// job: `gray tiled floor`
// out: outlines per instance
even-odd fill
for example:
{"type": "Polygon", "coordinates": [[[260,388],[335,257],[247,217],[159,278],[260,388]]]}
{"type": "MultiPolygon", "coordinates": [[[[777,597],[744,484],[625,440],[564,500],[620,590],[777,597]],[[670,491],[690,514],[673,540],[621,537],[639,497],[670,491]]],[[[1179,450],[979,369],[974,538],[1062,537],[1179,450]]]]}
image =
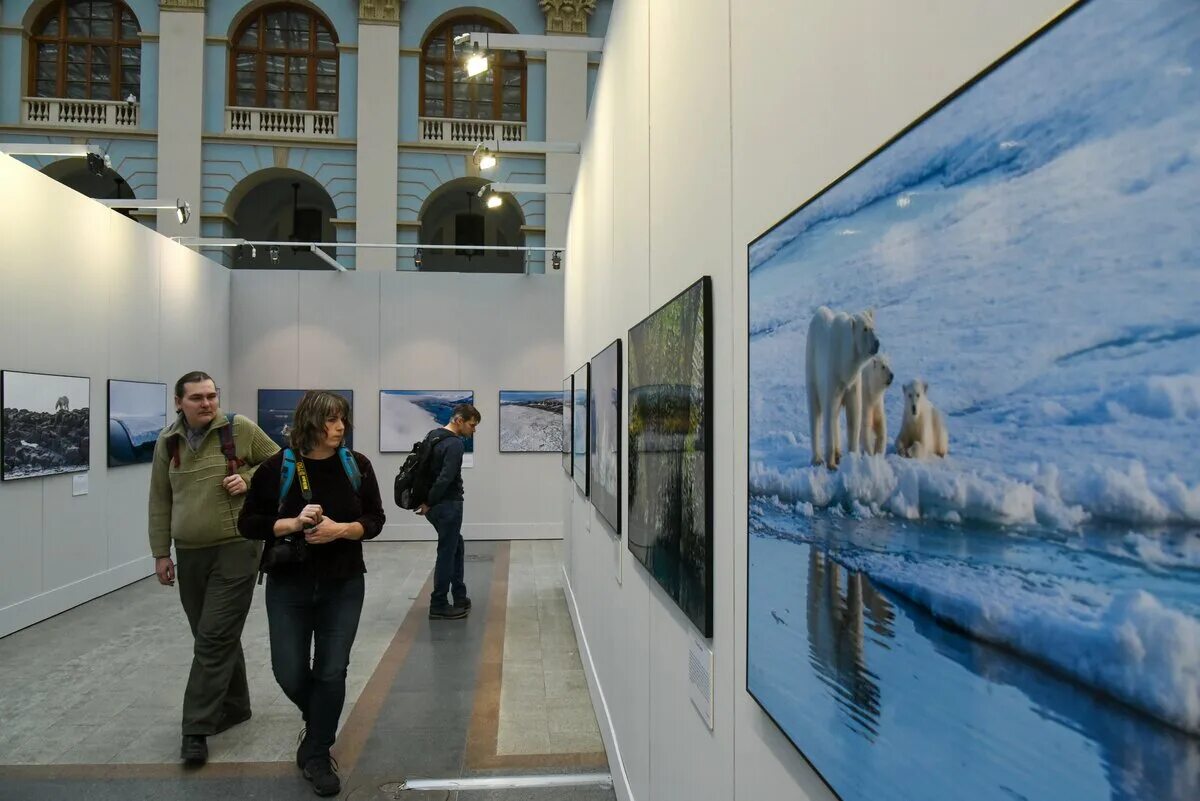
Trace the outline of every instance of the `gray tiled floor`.
{"type": "MultiPolygon", "coordinates": [[[[257,596],[243,638],[255,712],[252,720],[210,740],[211,761],[235,770],[187,772],[178,768],[179,708],[191,654],[190,636],[175,594],[150,578],[0,641],[0,799],[210,799],[311,797],[306,783],[288,763],[294,750],[300,716],[278,689],[271,674],[261,591],[257,596]],[[111,774],[90,766],[112,763],[111,774]]],[[[440,778],[467,775],[466,732],[474,710],[481,650],[488,624],[487,602],[497,543],[468,544],[468,582],[477,605],[468,621],[425,622],[422,608],[419,626],[373,723],[356,765],[344,777],[344,799],[393,799],[384,789],[402,777],[440,778]]],[[[537,762],[538,754],[603,751],[562,592],[559,543],[515,543],[511,544],[497,756],[510,754],[537,762]]],[[[368,594],[352,658],[344,721],[410,611],[434,563],[433,543],[378,543],[368,547],[368,594]]],[[[514,791],[404,794],[401,798],[512,801],[613,800],[612,788],[589,787],[514,791]]],[[[569,772],[548,762],[544,769],[486,769],[483,774],[569,772]]]]}
{"type": "MultiPolygon", "coordinates": [[[[0,764],[162,763],[177,760],[180,707],[191,658],[191,638],[175,589],[161,587],[152,577],[0,640],[0,719],[7,722],[0,736],[0,764]]],[[[367,593],[347,683],[346,709],[352,707],[426,580],[435,558],[434,543],[382,543],[368,546],[367,593]]],[[[294,750],[301,717],[276,684],[271,671],[263,595],[259,587],[242,636],[254,716],[249,722],[210,739],[210,762],[255,762],[285,760],[294,750]]]]}

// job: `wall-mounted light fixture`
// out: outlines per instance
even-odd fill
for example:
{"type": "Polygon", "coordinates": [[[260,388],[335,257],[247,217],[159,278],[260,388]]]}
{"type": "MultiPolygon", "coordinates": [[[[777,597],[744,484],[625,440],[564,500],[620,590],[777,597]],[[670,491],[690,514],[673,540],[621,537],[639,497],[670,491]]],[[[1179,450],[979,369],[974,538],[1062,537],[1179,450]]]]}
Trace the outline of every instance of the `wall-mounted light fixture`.
{"type": "Polygon", "coordinates": [[[500,207],[503,202],[502,197],[492,190],[492,184],[486,184],[478,191],[477,196],[484,199],[486,207],[490,209],[494,209],[500,207]]]}
{"type": "Polygon", "coordinates": [[[413,256],[413,260],[414,266],[417,270],[421,270],[423,259],[422,248],[417,248],[414,252],[413,256]]]}
{"type": "Polygon", "coordinates": [[[453,39],[453,44],[464,46],[465,52],[465,67],[469,78],[490,69],[490,64],[487,54],[489,50],[550,51],[603,52],[604,39],[588,37],[509,34],[478,31],[460,34],[453,39]]]}
{"type": "Polygon", "coordinates": [[[480,170],[488,170],[494,168],[497,163],[497,158],[493,150],[484,143],[480,142],[475,148],[472,154],[472,161],[478,166],[480,170]]]}
{"type": "Polygon", "coordinates": [[[554,270],[558,270],[561,269],[561,251],[555,249],[552,253],[551,265],[554,270]]]}

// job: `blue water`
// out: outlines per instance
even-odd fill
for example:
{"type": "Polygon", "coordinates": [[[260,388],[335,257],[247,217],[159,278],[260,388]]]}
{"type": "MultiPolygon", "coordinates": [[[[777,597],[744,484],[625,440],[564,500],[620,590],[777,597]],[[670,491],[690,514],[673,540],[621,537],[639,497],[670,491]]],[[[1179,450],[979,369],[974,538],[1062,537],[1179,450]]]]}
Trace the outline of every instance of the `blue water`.
{"type": "MultiPolygon", "coordinates": [[[[1195,801],[1200,795],[1200,740],[1009,650],[977,640],[934,616],[930,610],[844,566],[860,551],[886,551],[916,559],[943,558],[982,568],[995,564],[1021,566],[1032,585],[1060,574],[1126,582],[1139,569],[1092,552],[999,531],[971,531],[920,522],[906,524],[898,533],[888,521],[856,521],[853,527],[834,514],[805,517],[756,500],[749,549],[750,570],[754,578],[749,597],[748,688],[844,799],[935,801],[939,799],[1042,799],[1195,801]]],[[[1197,575],[1154,576],[1152,586],[1185,608],[1200,605],[1197,575]]]]}

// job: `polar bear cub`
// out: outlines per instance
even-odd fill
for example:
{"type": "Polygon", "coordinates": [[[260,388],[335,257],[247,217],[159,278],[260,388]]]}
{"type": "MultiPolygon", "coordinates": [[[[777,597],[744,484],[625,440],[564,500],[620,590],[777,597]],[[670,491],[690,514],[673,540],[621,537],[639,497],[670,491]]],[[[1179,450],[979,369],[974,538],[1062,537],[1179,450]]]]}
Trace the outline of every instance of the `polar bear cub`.
{"type": "Polygon", "coordinates": [[[903,388],[905,400],[902,424],[895,444],[897,453],[901,456],[916,458],[932,455],[943,457],[948,454],[948,430],[943,414],[929,401],[927,384],[919,379],[905,384],[903,388]]]}
{"type": "Polygon", "coordinates": [[[818,308],[810,323],[806,346],[806,387],[809,414],[813,464],[825,464],[831,469],[836,469],[840,458],[840,434],[839,419],[842,408],[846,409],[847,429],[847,447],[852,453],[860,450],[862,402],[858,378],[863,365],[878,352],[880,344],[874,329],[874,313],[870,310],[853,315],[823,307],[818,308]]]}
{"type": "Polygon", "coordinates": [[[865,454],[872,455],[885,454],[888,437],[886,417],[884,406],[884,395],[887,389],[893,382],[894,376],[887,356],[881,354],[871,358],[863,367],[860,374],[861,393],[863,414],[861,428],[860,449],[865,454]]]}

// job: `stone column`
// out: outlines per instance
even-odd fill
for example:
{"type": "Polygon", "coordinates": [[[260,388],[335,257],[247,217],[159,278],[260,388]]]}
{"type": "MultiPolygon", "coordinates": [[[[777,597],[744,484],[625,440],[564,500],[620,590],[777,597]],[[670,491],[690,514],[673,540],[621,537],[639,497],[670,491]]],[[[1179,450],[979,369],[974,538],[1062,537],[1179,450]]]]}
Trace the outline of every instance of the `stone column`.
{"type": "MultiPolygon", "coordinates": [[[[548,51],[546,65],[546,140],[554,142],[582,142],[587,125],[587,52],[548,51]]],[[[594,12],[596,0],[538,0],[547,20],[547,34],[587,35],[587,16],[594,12]]],[[[546,197],[546,245],[552,247],[565,245],[568,215],[571,199],[570,195],[553,194],[546,197]]],[[[580,162],[580,155],[551,153],[546,155],[546,183],[551,186],[573,186],[580,162]]]]}
{"type": "MultiPolygon", "coordinates": [[[[359,0],[359,27],[356,191],[356,238],[358,242],[396,243],[399,94],[399,27],[401,0],[359,0]]],[[[393,271],[396,267],[396,251],[391,249],[357,249],[355,263],[358,271],[393,271]]]]}
{"type": "Polygon", "coordinates": [[[180,226],[174,210],[160,210],[157,215],[157,231],[166,236],[199,236],[201,211],[205,16],[205,0],[160,0],[159,35],[157,180],[157,198],[170,200],[183,199],[191,204],[192,216],[188,223],[180,226]]]}

